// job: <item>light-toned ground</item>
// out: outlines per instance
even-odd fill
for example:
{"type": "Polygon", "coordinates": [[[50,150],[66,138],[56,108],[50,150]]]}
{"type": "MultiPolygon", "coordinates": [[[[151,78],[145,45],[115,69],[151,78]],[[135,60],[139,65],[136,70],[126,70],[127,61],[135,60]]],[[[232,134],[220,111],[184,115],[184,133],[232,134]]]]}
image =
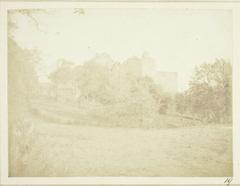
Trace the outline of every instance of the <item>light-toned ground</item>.
{"type": "Polygon", "coordinates": [[[118,128],[91,127],[72,125],[66,125],[48,122],[34,123],[33,135],[34,137],[32,148],[27,155],[28,157],[22,172],[11,176],[228,176],[232,175],[232,150],[231,141],[232,131],[230,127],[222,126],[205,126],[181,128],[156,129],[118,128]]]}

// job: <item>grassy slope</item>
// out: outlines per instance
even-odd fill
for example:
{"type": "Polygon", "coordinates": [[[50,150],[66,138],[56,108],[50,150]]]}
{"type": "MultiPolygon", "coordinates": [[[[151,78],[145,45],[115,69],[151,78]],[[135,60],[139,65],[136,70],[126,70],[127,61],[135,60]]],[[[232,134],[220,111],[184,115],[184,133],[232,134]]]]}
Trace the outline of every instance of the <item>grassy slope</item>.
{"type": "Polygon", "coordinates": [[[61,125],[50,123],[36,123],[38,121],[33,120],[36,124],[34,129],[35,143],[37,149],[37,153],[30,153],[27,161],[25,170],[21,172],[18,176],[24,175],[33,176],[229,176],[232,174],[231,143],[231,128],[206,126],[169,129],[158,129],[114,128],[104,128],[68,125],[61,125]]]}
{"type": "Polygon", "coordinates": [[[159,120],[160,126],[164,123],[170,128],[155,127],[151,128],[102,127],[88,126],[89,114],[86,109],[81,109],[59,105],[49,105],[39,102],[33,116],[28,119],[28,124],[33,124],[34,128],[30,136],[26,136],[22,135],[20,141],[30,147],[24,155],[24,160],[20,157],[24,164],[18,169],[22,171],[10,171],[11,176],[230,176],[232,173],[232,151],[231,140],[232,132],[231,127],[217,125],[213,126],[207,125],[205,126],[190,122],[193,120],[184,121],[168,116],[164,116],[159,120]],[[77,118],[77,120],[71,122],[71,118],[77,118]],[[186,127],[177,127],[178,125],[186,127]]]}
{"type": "Polygon", "coordinates": [[[160,115],[156,113],[144,113],[144,114],[136,112],[129,112],[129,110],[126,110],[126,104],[119,104],[102,107],[93,105],[94,106],[88,105],[89,106],[84,105],[79,107],[77,106],[72,106],[68,104],[42,101],[35,101],[32,105],[32,111],[34,115],[44,121],[56,123],[60,124],[93,126],[112,127],[146,128],[164,128],[185,127],[199,125],[201,122],[191,119],[187,119],[177,115],[168,115],[164,114],[160,115]]]}

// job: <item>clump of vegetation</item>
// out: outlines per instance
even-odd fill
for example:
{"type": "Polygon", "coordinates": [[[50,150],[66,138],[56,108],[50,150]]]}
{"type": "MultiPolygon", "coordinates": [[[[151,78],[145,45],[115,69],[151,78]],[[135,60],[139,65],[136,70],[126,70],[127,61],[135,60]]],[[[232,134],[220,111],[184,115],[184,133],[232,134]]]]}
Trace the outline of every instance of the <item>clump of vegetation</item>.
{"type": "Polygon", "coordinates": [[[10,176],[16,176],[27,175],[29,172],[29,160],[33,159],[37,159],[40,153],[36,144],[37,137],[34,133],[34,125],[31,121],[29,113],[31,102],[31,100],[36,99],[37,95],[38,85],[38,78],[36,72],[36,65],[39,60],[39,53],[35,50],[29,50],[21,48],[14,40],[14,33],[17,28],[13,21],[13,15],[11,12],[9,15],[10,20],[8,29],[9,33],[8,38],[8,107],[9,111],[8,114],[9,136],[9,172],[10,176]]]}
{"type": "Polygon", "coordinates": [[[222,59],[216,59],[215,63],[209,64],[203,64],[195,69],[194,73],[189,85],[189,89],[183,93],[176,96],[176,108],[179,113],[184,114],[192,115],[192,117],[199,118],[205,122],[224,123],[228,123],[232,121],[232,68],[230,63],[222,59]]]}
{"type": "MultiPolygon", "coordinates": [[[[142,123],[145,121],[151,121],[155,119],[148,119],[150,118],[154,118],[159,114],[164,114],[167,112],[171,97],[166,95],[162,90],[160,86],[155,83],[151,77],[147,76],[142,73],[142,63],[141,59],[135,58],[131,58],[122,63],[114,62],[107,54],[103,54],[86,62],[82,65],[78,65],[76,66],[72,63],[63,59],[59,60],[58,68],[48,77],[51,79],[53,95],[53,99],[59,101],[59,102],[64,101],[68,103],[73,102],[77,103],[79,108],[82,106],[96,108],[91,113],[97,118],[107,121],[110,115],[111,117],[112,125],[126,119],[126,121],[130,122],[132,117],[136,118],[138,123],[142,123]]],[[[119,124],[124,126],[127,124],[123,123],[119,124]]]]}

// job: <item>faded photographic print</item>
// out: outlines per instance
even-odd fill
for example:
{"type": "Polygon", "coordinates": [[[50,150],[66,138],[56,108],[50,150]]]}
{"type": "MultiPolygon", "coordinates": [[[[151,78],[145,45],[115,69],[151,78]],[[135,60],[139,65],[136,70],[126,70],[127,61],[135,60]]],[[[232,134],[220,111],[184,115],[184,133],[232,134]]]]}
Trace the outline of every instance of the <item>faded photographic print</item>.
{"type": "Polygon", "coordinates": [[[105,8],[65,8],[13,9],[7,11],[8,37],[8,101],[9,177],[129,177],[233,177],[232,126],[232,70],[233,34],[232,11],[225,9],[171,9],[149,8],[105,8]]]}

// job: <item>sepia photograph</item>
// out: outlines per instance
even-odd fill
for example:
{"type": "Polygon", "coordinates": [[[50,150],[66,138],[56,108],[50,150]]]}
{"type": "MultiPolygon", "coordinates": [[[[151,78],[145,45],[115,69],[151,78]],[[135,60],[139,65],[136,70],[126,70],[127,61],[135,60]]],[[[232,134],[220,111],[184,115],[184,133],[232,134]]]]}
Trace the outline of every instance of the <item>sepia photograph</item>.
{"type": "Polygon", "coordinates": [[[13,8],[7,10],[7,59],[8,173],[8,177],[154,177],[227,177],[232,178],[234,169],[233,160],[233,88],[234,32],[233,13],[232,9],[180,8],[169,8],[137,7],[129,6],[107,7],[102,6],[94,7],[81,6],[60,8],[48,7],[13,8]]]}

